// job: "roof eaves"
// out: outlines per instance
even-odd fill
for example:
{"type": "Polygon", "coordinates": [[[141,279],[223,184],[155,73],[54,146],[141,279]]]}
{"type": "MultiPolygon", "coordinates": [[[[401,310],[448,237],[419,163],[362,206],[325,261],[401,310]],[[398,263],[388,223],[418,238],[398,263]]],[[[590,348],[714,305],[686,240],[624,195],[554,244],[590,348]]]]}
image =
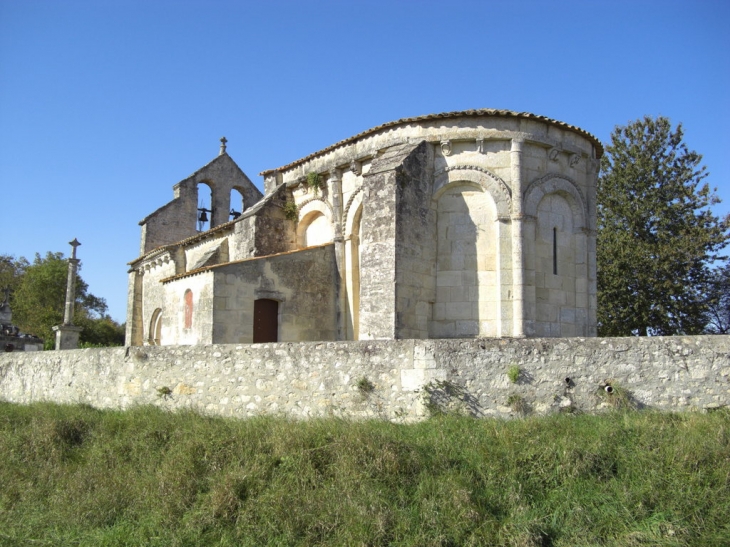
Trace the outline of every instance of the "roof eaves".
{"type": "Polygon", "coordinates": [[[592,134],[578,127],[543,116],[524,112],[520,113],[508,110],[490,109],[473,109],[464,111],[456,111],[405,118],[382,124],[340,141],[330,146],[281,167],[264,171],[259,174],[265,176],[280,171],[284,171],[358,140],[362,138],[388,128],[406,124],[441,119],[447,119],[468,116],[466,117],[487,116],[514,117],[545,122],[577,133],[590,140],[595,147],[599,158],[603,153],[603,147],[600,141],[592,134]]]}

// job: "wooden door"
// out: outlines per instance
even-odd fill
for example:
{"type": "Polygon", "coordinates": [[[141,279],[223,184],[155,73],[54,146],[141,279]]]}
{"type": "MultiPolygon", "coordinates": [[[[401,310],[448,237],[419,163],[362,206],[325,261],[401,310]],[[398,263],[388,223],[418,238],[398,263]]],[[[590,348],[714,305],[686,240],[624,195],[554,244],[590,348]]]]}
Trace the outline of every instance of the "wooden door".
{"type": "Polygon", "coordinates": [[[278,301],[269,299],[260,299],[254,301],[254,320],[253,343],[278,342],[278,301]]]}

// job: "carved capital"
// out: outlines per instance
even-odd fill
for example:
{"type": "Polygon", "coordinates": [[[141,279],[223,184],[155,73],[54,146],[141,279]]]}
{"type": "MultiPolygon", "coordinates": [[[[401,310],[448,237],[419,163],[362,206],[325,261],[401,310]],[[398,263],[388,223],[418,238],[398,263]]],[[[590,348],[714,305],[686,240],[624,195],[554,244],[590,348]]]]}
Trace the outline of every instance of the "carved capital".
{"type": "Polygon", "coordinates": [[[449,156],[452,152],[452,145],[451,140],[446,139],[448,140],[442,140],[441,143],[441,150],[444,156],[449,156]]]}
{"type": "Polygon", "coordinates": [[[329,172],[329,179],[337,181],[341,179],[341,170],[337,168],[331,168],[329,172]]]}

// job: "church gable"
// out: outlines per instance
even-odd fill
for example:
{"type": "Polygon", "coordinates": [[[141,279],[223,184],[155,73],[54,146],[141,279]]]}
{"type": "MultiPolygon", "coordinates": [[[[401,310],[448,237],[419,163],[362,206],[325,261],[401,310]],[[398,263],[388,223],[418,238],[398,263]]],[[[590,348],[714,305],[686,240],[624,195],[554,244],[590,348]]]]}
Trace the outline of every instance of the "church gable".
{"type": "Polygon", "coordinates": [[[260,201],[263,196],[247,176],[230,157],[226,152],[224,143],[221,147],[219,156],[174,186],[174,199],[143,219],[140,223],[142,230],[141,253],[146,253],[158,247],[171,244],[196,235],[200,231],[209,230],[236,218],[260,201]]]}

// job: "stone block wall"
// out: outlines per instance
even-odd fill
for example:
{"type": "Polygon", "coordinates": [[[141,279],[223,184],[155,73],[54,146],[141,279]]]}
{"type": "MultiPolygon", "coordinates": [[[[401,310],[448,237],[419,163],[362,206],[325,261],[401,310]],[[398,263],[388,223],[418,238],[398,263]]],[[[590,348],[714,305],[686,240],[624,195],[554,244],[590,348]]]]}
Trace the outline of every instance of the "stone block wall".
{"type": "Polygon", "coordinates": [[[707,410],[730,405],[730,336],[698,336],[694,337],[523,339],[409,340],[115,348],[0,354],[0,399],[20,403],[48,400],[64,403],[86,403],[97,407],[124,408],[141,403],[173,409],[189,408],[220,415],[242,417],[264,414],[278,414],[300,418],[335,415],[355,418],[376,417],[393,420],[414,420],[429,415],[429,408],[452,409],[478,416],[511,417],[527,413],[592,412],[610,408],[621,398],[637,407],[668,411],[707,410]],[[357,387],[363,377],[375,386],[371,393],[357,387]],[[614,394],[606,393],[606,384],[614,387],[614,394]]]}
{"type": "Polygon", "coordinates": [[[164,294],[163,304],[160,309],[163,315],[161,333],[161,345],[180,344],[209,344],[213,342],[214,304],[214,274],[208,270],[181,278],[159,285],[164,294]],[[186,316],[189,312],[191,321],[186,321],[186,316]]]}
{"type": "Polygon", "coordinates": [[[278,339],[287,342],[311,340],[336,340],[335,287],[337,282],[335,269],[334,246],[330,244],[271,256],[265,260],[253,259],[219,266],[211,270],[214,276],[211,284],[214,288],[214,312],[213,341],[220,343],[252,343],[254,326],[254,301],[258,299],[272,299],[279,302],[278,339]]]}
{"type": "Polygon", "coordinates": [[[387,339],[396,337],[396,222],[396,204],[397,168],[402,162],[418,145],[392,146],[373,162],[363,184],[364,191],[361,235],[360,287],[365,288],[360,297],[360,339],[387,339]]]}
{"type": "Polygon", "coordinates": [[[429,338],[429,322],[433,315],[432,304],[436,300],[434,266],[436,259],[436,231],[435,214],[431,203],[433,179],[431,166],[433,162],[433,146],[422,142],[403,160],[396,173],[396,257],[395,266],[396,288],[396,306],[397,312],[395,338],[429,338]]]}

